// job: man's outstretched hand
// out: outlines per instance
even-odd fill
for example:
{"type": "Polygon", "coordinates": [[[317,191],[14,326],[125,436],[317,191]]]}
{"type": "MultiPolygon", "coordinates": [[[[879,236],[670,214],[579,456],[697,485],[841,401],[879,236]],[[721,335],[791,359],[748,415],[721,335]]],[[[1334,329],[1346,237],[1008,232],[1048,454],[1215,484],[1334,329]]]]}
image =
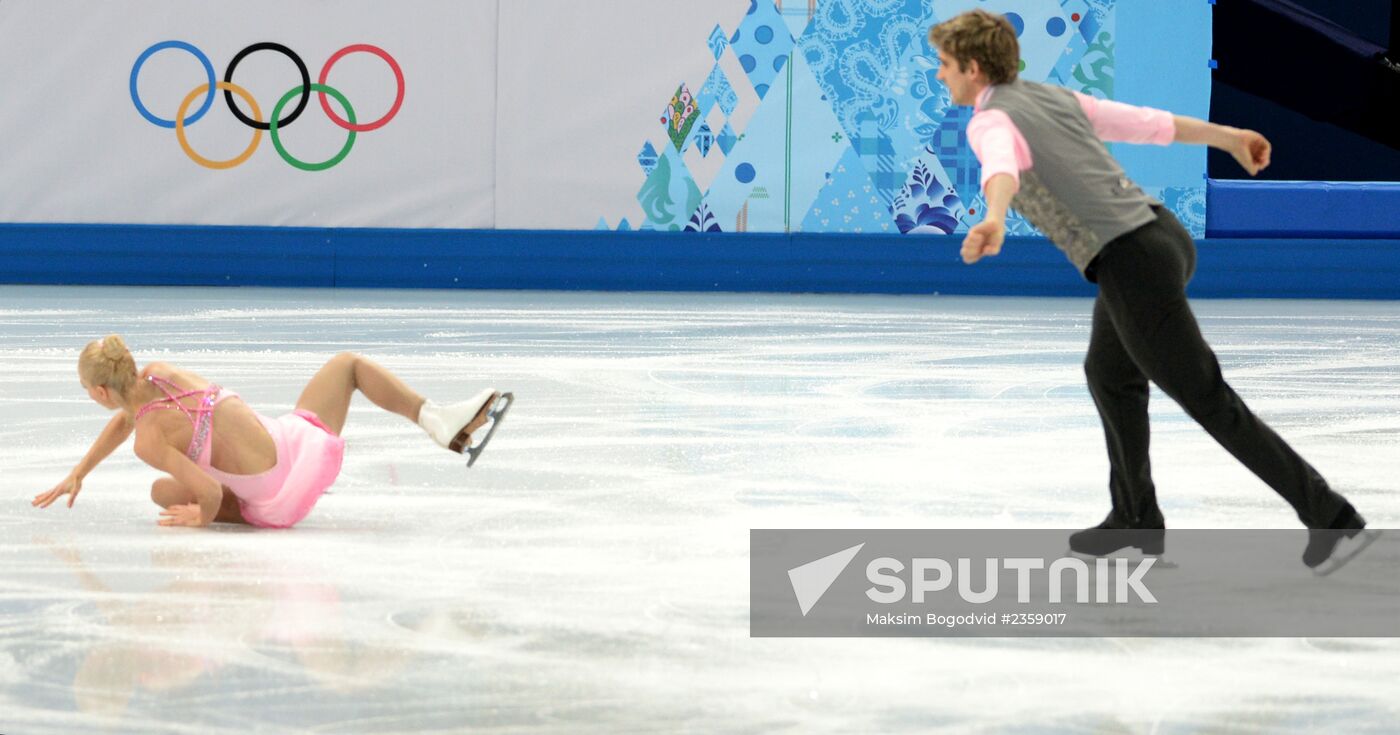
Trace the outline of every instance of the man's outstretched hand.
{"type": "Polygon", "coordinates": [[[1253,130],[1236,128],[1182,115],[1173,115],[1173,123],[1175,131],[1174,142],[1204,144],[1229,153],[1252,177],[1269,166],[1272,147],[1269,141],[1261,134],[1253,130]]]}
{"type": "Polygon", "coordinates": [[[999,254],[1005,235],[1005,227],[1003,222],[999,220],[985,220],[970,228],[962,244],[961,257],[966,264],[973,264],[985,256],[994,256],[999,254]]]}
{"type": "Polygon", "coordinates": [[[1230,145],[1227,149],[1235,159],[1252,177],[1270,164],[1271,144],[1263,135],[1255,131],[1246,129],[1234,129],[1230,131],[1231,139],[1230,145]]]}

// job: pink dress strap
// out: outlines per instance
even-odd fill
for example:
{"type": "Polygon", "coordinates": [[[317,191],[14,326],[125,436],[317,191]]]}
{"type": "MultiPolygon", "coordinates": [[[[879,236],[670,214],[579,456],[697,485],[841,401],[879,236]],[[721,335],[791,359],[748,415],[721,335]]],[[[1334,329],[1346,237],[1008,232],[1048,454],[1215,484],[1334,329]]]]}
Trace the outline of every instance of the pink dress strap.
{"type": "Polygon", "coordinates": [[[221,396],[223,389],[219,386],[211,384],[204,390],[185,390],[177,394],[170,390],[180,391],[180,387],[168,380],[155,375],[147,375],[147,381],[161,390],[165,397],[151,401],[141,408],[136,415],[137,420],[152,410],[167,409],[178,409],[190,420],[193,428],[191,440],[186,453],[191,460],[207,466],[208,460],[205,455],[209,447],[213,411],[218,402],[229,396],[221,396]],[[187,407],[180,401],[193,396],[200,396],[198,404],[192,407],[187,407]]]}

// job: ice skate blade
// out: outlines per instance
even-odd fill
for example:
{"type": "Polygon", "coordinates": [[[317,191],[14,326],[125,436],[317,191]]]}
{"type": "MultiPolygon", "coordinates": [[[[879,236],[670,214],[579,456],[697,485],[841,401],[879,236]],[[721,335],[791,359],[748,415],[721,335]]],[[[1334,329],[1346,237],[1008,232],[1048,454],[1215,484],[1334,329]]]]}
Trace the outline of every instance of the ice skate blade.
{"type": "Polygon", "coordinates": [[[498,429],[502,420],[513,404],[514,397],[512,392],[506,392],[498,395],[490,404],[491,408],[488,413],[488,418],[491,423],[489,430],[479,443],[467,448],[465,452],[468,456],[467,468],[472,467],[486,447],[498,429]]]}
{"type": "Polygon", "coordinates": [[[1129,561],[1138,561],[1151,558],[1156,560],[1153,565],[1153,569],[1176,569],[1180,566],[1161,553],[1137,553],[1132,550],[1136,547],[1129,547],[1102,555],[1094,555],[1072,549],[1065,550],[1064,557],[1078,559],[1091,564],[1100,559],[1108,560],[1121,559],[1129,561]]]}
{"type": "Polygon", "coordinates": [[[1114,529],[1092,528],[1070,534],[1069,542],[1071,551],[1091,556],[1107,556],[1122,553],[1131,553],[1128,549],[1136,549],[1146,556],[1161,556],[1165,551],[1166,529],[1114,529]]]}
{"type": "Polygon", "coordinates": [[[477,413],[455,436],[448,446],[449,450],[460,454],[466,452],[468,448],[471,434],[485,425],[490,418],[490,411],[494,404],[499,398],[500,394],[496,392],[491,395],[481,406],[477,413]]]}
{"type": "Polygon", "coordinates": [[[1367,531],[1362,530],[1354,535],[1348,537],[1339,542],[1332,555],[1325,561],[1313,569],[1313,574],[1320,577],[1331,575],[1345,566],[1358,556],[1381,536],[1382,532],[1378,530],[1367,531]],[[1343,553],[1345,546],[1352,547],[1343,553]]]}

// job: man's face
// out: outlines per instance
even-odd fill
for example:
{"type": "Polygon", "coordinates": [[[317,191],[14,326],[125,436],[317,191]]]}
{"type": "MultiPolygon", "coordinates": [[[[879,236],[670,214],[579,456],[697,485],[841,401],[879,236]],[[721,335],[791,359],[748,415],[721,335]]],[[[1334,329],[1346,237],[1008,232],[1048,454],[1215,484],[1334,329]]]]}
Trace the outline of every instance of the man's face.
{"type": "Polygon", "coordinates": [[[955,59],[949,57],[940,49],[938,55],[940,67],[937,77],[949,90],[953,103],[959,105],[974,105],[977,95],[985,84],[976,60],[970,61],[965,68],[955,59]]]}

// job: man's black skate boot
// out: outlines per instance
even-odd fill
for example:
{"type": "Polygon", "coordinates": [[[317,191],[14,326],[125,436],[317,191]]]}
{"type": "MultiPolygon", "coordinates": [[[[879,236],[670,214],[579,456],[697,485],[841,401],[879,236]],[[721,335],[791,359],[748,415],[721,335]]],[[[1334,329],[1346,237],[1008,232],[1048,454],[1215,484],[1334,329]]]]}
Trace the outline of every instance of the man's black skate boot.
{"type": "Polygon", "coordinates": [[[1164,553],[1165,543],[1165,529],[1162,517],[1157,515],[1138,524],[1130,525],[1117,518],[1111,511],[1107,518],[1097,526],[1070,534],[1069,543],[1072,552],[1091,556],[1104,556],[1128,547],[1134,547],[1147,555],[1160,555],[1164,553]]]}
{"type": "Polygon", "coordinates": [[[1365,519],[1348,503],[1327,529],[1309,529],[1309,540],[1302,557],[1303,564],[1315,569],[1330,559],[1343,539],[1355,537],[1365,528],[1365,519]]]}

